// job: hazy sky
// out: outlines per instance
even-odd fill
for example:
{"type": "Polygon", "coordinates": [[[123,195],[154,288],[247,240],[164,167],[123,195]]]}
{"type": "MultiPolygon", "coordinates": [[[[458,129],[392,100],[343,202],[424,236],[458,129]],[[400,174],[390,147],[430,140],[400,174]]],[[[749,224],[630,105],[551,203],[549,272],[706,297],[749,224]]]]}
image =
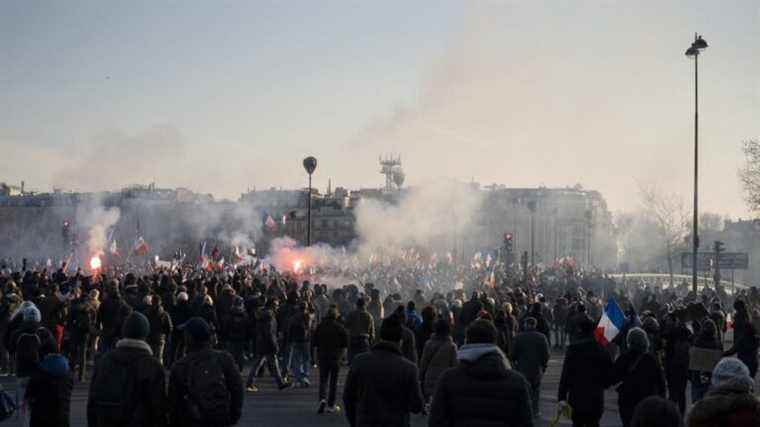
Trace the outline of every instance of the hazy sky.
{"type": "Polygon", "coordinates": [[[155,180],[162,186],[182,186],[234,199],[248,187],[301,186],[307,181],[300,160],[310,154],[320,159],[314,182],[323,189],[331,177],[334,186],[381,186],[377,157],[385,153],[401,153],[410,186],[444,176],[512,186],[559,186],[579,184],[602,191],[614,211],[637,207],[637,181],[657,184],[690,200],[693,132],[693,63],[683,55],[698,30],[711,46],[700,59],[702,208],[735,216],[747,216],[737,176],[741,140],[760,136],[760,3],[756,0],[716,1],[387,1],[53,1],[5,0],[0,7],[0,181],[26,181],[29,188],[108,189],[155,180]]]}

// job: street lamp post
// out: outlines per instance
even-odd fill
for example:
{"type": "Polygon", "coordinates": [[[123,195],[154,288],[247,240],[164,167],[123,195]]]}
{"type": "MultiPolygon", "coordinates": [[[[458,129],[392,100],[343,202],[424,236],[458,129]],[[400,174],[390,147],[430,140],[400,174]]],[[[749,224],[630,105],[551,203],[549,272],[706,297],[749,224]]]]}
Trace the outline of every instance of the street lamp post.
{"type": "Polygon", "coordinates": [[[529,200],[527,205],[531,215],[530,216],[530,257],[531,265],[535,265],[535,214],[537,206],[537,200],[529,200]]]}
{"type": "Polygon", "coordinates": [[[312,190],[312,175],[315,170],[317,166],[317,160],[314,156],[309,156],[303,160],[303,166],[308,174],[309,178],[308,194],[307,205],[307,233],[306,246],[311,246],[311,212],[312,190]]]}
{"type": "Polygon", "coordinates": [[[692,253],[692,289],[696,294],[698,279],[698,266],[697,262],[699,245],[698,224],[698,153],[699,155],[698,146],[698,57],[702,51],[708,47],[707,42],[699,35],[695,33],[695,40],[685,52],[686,56],[694,59],[695,104],[694,113],[694,183],[693,206],[692,253]]]}

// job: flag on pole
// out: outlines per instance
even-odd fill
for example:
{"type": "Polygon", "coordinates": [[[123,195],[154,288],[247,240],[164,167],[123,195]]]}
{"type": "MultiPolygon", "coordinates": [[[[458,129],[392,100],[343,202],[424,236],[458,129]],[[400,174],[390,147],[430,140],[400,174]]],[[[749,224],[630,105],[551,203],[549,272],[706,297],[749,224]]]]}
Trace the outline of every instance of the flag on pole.
{"type": "Polygon", "coordinates": [[[618,335],[623,328],[625,321],[625,315],[613,298],[609,298],[601,319],[595,331],[595,337],[601,345],[606,346],[618,335]]]}
{"type": "Polygon", "coordinates": [[[143,238],[144,237],[139,237],[136,243],[133,251],[136,256],[143,256],[147,255],[150,249],[149,245],[147,244],[143,238]]]}
{"type": "Polygon", "coordinates": [[[112,256],[117,257],[119,256],[118,246],[116,241],[117,240],[113,239],[110,246],[109,251],[112,256]]]}
{"type": "Polygon", "coordinates": [[[271,215],[268,215],[265,221],[265,226],[269,228],[272,231],[276,230],[276,224],[274,220],[271,215]]]}

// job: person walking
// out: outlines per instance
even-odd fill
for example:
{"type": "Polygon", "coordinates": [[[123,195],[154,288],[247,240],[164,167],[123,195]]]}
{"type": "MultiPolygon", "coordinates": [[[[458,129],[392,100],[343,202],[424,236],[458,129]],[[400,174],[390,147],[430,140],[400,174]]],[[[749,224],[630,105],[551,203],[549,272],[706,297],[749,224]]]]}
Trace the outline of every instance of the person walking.
{"type": "Polygon", "coordinates": [[[511,359],[517,371],[521,373],[527,380],[531,387],[531,394],[532,408],[534,417],[539,417],[539,402],[541,382],[543,375],[547,368],[550,355],[550,346],[544,334],[536,330],[537,325],[537,321],[534,317],[529,317],[524,320],[525,331],[515,336],[511,359]]]}
{"type": "Polygon", "coordinates": [[[58,352],[56,339],[50,331],[44,328],[38,335],[40,339],[39,355],[40,361],[30,379],[25,394],[25,398],[29,405],[30,419],[30,427],[70,427],[70,404],[73,385],[73,376],[69,367],[68,360],[58,352]]]}
{"type": "Polygon", "coordinates": [[[457,347],[453,340],[450,324],[446,319],[437,319],[433,326],[433,335],[425,344],[420,362],[420,378],[424,395],[427,403],[429,404],[432,398],[439,380],[445,371],[458,365],[457,354],[457,347]]]}
{"type": "Polygon", "coordinates": [[[313,343],[317,350],[317,356],[319,371],[319,404],[318,415],[327,411],[331,413],[340,411],[340,407],[336,403],[337,385],[340,368],[340,362],[348,346],[348,332],[338,320],[339,315],[336,307],[331,307],[326,312],[323,319],[316,329],[313,343]]]}
{"type": "Polygon", "coordinates": [[[392,315],[383,320],[380,330],[380,341],[368,352],[357,355],[352,364],[347,377],[343,397],[347,419],[351,427],[410,427],[410,413],[420,413],[423,409],[423,399],[419,381],[419,374],[416,365],[403,357],[399,348],[402,337],[402,324],[398,316],[392,315]]]}
{"type": "Polygon", "coordinates": [[[575,318],[576,339],[568,346],[562,369],[558,391],[558,399],[560,406],[569,405],[572,409],[572,419],[573,427],[598,427],[604,411],[604,393],[610,378],[613,364],[609,353],[594,339],[595,322],[586,315],[575,318]]]}
{"type": "Polygon", "coordinates": [[[348,358],[350,364],[356,355],[369,351],[371,342],[374,340],[374,322],[372,317],[365,307],[365,302],[363,298],[359,298],[356,302],[356,309],[349,314],[346,320],[346,326],[349,332],[350,337],[348,353],[348,358]]]}
{"type": "Polygon", "coordinates": [[[649,396],[658,396],[665,397],[665,385],[663,372],[656,359],[649,351],[649,342],[647,333],[637,326],[629,330],[626,340],[628,352],[620,356],[614,363],[610,382],[611,386],[617,385],[619,414],[624,427],[629,427],[637,404],[649,396]]]}
{"type": "Polygon", "coordinates": [[[166,376],[163,368],[156,358],[146,340],[150,333],[150,323],[144,315],[138,312],[134,312],[125,320],[122,333],[123,337],[117,342],[114,350],[110,351],[97,360],[92,377],[89,390],[87,409],[88,427],[164,427],[167,422],[166,376]]]}
{"type": "Polygon", "coordinates": [[[459,366],[448,370],[439,379],[433,399],[428,427],[473,427],[503,425],[522,427],[532,427],[533,422],[528,383],[523,375],[511,369],[505,354],[497,347],[497,330],[491,321],[480,319],[471,323],[466,330],[466,343],[458,351],[459,366]]]}
{"type": "Polygon", "coordinates": [[[229,352],[213,350],[211,346],[212,333],[211,328],[203,318],[194,317],[182,326],[189,353],[185,357],[174,364],[171,370],[168,389],[169,413],[169,422],[172,427],[227,427],[237,424],[241,417],[243,398],[243,387],[238,367],[229,352]]]}
{"type": "Polygon", "coordinates": [[[248,392],[256,392],[258,389],[255,384],[255,379],[258,372],[266,362],[269,371],[281,391],[290,387],[290,383],[285,382],[281,373],[278,355],[279,351],[278,334],[277,322],[275,318],[274,310],[276,306],[276,300],[269,300],[264,308],[259,311],[257,315],[256,328],[256,343],[255,347],[256,353],[246,384],[246,388],[248,392]]]}

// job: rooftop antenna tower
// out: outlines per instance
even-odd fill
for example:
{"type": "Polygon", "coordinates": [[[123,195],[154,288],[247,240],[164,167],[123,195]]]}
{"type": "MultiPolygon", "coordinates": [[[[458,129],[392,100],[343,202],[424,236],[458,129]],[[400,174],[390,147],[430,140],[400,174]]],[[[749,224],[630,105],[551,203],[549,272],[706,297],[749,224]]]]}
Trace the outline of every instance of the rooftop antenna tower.
{"type": "MultiPolygon", "coordinates": [[[[396,184],[394,180],[394,175],[399,175],[400,172],[403,176],[401,169],[401,156],[388,155],[388,156],[379,158],[379,162],[381,167],[380,173],[385,175],[385,190],[390,192],[396,188],[396,184]]],[[[397,188],[401,188],[399,184],[397,188]]]]}

